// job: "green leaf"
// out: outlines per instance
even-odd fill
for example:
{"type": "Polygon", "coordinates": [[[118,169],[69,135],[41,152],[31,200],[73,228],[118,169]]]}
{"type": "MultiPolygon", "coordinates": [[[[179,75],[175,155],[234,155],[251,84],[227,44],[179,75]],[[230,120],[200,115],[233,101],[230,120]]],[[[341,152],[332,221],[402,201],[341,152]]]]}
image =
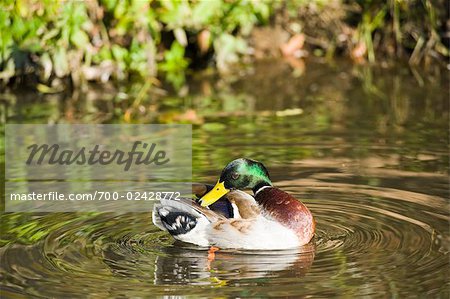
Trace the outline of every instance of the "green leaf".
{"type": "Polygon", "coordinates": [[[52,72],[53,66],[50,56],[48,53],[44,53],[41,58],[40,63],[44,70],[44,79],[47,80],[49,79],[52,72]]]}
{"type": "Polygon", "coordinates": [[[75,46],[79,48],[83,48],[87,46],[88,43],[89,45],[89,38],[87,34],[84,31],[77,29],[74,31],[73,31],[70,37],[70,40],[75,46]]]}
{"type": "Polygon", "coordinates": [[[160,64],[160,69],[167,72],[174,72],[184,70],[188,67],[189,63],[187,59],[184,56],[185,51],[184,47],[180,45],[177,41],[174,41],[171,46],[170,50],[165,52],[164,57],[164,62],[160,64]]]}
{"type": "Polygon", "coordinates": [[[208,25],[208,24],[214,16],[218,15],[221,11],[222,2],[219,0],[211,0],[209,1],[201,1],[196,5],[195,6],[192,11],[192,19],[195,24],[195,25],[199,26],[204,25],[208,25]]]}
{"type": "Polygon", "coordinates": [[[53,60],[54,70],[57,77],[63,77],[69,74],[69,65],[67,59],[67,54],[65,48],[61,47],[59,47],[53,56],[53,60]]]}
{"type": "Polygon", "coordinates": [[[124,61],[126,58],[127,54],[128,54],[126,49],[121,47],[118,45],[113,45],[111,50],[115,60],[118,61],[124,61]]]}

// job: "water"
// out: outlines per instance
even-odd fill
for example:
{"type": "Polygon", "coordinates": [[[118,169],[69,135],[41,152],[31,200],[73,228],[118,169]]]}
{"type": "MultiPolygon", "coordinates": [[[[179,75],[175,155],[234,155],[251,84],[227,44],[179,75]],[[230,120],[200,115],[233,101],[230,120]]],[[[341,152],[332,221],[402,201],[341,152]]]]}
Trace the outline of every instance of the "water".
{"type": "MultiPolygon", "coordinates": [[[[316,217],[317,231],[313,243],[297,250],[272,252],[218,251],[211,262],[205,250],[178,243],[152,225],[150,213],[116,214],[79,213],[39,214],[2,214],[1,257],[2,296],[12,297],[18,294],[46,297],[84,297],[89,294],[96,297],[145,297],[169,295],[186,295],[194,298],[217,296],[310,296],[319,297],[344,296],[449,298],[449,234],[448,81],[445,75],[423,73],[400,66],[388,69],[351,66],[344,62],[333,65],[309,63],[304,76],[294,77],[289,67],[279,62],[264,62],[243,75],[220,79],[208,77],[195,78],[179,95],[151,95],[142,100],[128,120],[135,122],[194,122],[194,177],[197,181],[214,182],[223,166],[233,158],[245,156],[265,162],[275,185],[304,201],[316,217]]],[[[126,98],[113,92],[92,90],[88,96],[60,95],[9,94],[3,108],[5,118],[12,123],[83,122],[123,122],[123,108],[132,105],[136,97],[126,98]]]]}

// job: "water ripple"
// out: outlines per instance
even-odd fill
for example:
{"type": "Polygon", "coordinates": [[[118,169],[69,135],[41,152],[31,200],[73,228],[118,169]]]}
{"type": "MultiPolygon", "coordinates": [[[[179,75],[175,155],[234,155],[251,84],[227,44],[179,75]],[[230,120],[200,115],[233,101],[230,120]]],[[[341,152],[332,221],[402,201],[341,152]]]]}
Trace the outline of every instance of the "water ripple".
{"type": "Polygon", "coordinates": [[[217,251],[214,261],[209,260],[207,251],[196,247],[173,242],[172,238],[151,225],[150,213],[81,215],[75,214],[61,214],[60,221],[50,220],[45,215],[35,218],[41,228],[50,231],[41,241],[29,245],[11,244],[1,248],[2,275],[6,295],[17,293],[48,297],[57,297],[86,292],[102,296],[115,292],[135,297],[146,292],[156,295],[197,294],[201,291],[202,296],[212,295],[215,289],[227,285],[225,293],[229,295],[243,294],[250,286],[255,297],[262,294],[287,295],[284,286],[295,289],[297,294],[315,294],[319,296],[332,296],[332,288],[339,288],[342,294],[374,295],[381,290],[399,295],[406,294],[414,289],[427,290],[429,295],[445,292],[446,275],[434,275],[444,273],[448,263],[448,240],[447,211],[441,208],[449,206],[443,198],[408,191],[350,183],[341,177],[341,182],[332,181],[333,174],[322,175],[300,180],[278,182],[278,186],[287,190],[306,203],[316,217],[317,231],[313,243],[294,251],[255,252],[228,250],[217,251]],[[161,289],[156,286],[171,286],[161,289]]]}

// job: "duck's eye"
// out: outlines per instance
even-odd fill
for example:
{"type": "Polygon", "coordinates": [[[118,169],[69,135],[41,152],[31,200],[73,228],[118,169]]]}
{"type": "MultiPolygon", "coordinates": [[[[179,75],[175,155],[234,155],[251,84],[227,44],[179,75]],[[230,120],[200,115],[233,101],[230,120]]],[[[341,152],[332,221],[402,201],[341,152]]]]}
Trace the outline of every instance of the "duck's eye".
{"type": "Polygon", "coordinates": [[[233,180],[234,180],[238,179],[240,175],[238,174],[240,173],[232,173],[231,176],[233,180]]]}

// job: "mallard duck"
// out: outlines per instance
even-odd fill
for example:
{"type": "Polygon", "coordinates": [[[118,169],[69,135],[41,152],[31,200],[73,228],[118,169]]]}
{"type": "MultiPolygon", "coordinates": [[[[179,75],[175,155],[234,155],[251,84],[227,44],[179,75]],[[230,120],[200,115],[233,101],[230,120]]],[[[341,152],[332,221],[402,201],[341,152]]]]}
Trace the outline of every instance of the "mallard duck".
{"type": "Polygon", "coordinates": [[[172,200],[161,200],[160,204],[155,205],[153,212],[153,223],[160,228],[167,231],[176,239],[201,246],[215,246],[222,248],[255,249],[261,250],[272,249],[286,249],[298,247],[307,244],[314,235],[315,223],[312,215],[306,206],[289,194],[273,186],[270,180],[268,172],[264,165],[257,161],[242,158],[230,162],[224,169],[215,187],[204,187],[197,193],[201,194],[199,202],[190,199],[172,200]],[[254,197],[240,190],[253,189],[254,197]]]}

